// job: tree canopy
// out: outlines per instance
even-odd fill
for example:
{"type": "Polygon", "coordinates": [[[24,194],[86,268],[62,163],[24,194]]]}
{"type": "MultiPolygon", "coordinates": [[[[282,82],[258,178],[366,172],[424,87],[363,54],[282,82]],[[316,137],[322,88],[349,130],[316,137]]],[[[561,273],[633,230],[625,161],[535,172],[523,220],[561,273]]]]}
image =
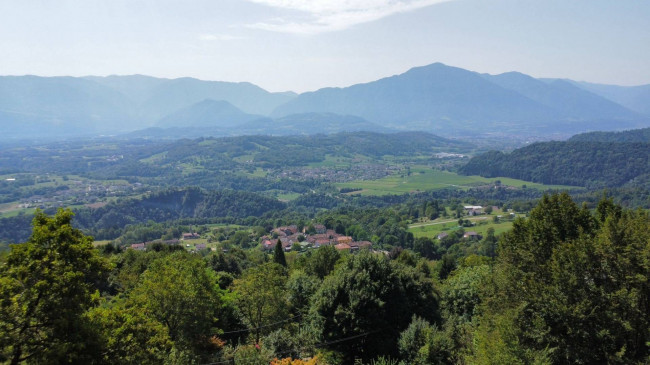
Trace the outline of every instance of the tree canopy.
{"type": "Polygon", "coordinates": [[[33,222],[33,231],[28,241],[21,244],[13,245],[5,264],[0,267],[0,360],[16,364],[26,361],[38,363],[82,362],[87,353],[85,334],[89,332],[83,314],[97,300],[99,283],[110,269],[108,263],[93,250],[92,239],[71,226],[72,212],[68,210],[60,210],[52,218],[37,210],[33,222]]]}

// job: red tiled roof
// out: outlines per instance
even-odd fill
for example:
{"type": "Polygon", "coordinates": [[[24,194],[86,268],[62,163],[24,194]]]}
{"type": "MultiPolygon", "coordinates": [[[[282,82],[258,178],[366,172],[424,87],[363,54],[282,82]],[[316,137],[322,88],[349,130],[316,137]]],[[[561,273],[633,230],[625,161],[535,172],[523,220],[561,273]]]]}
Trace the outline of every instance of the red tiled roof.
{"type": "Polygon", "coordinates": [[[342,243],[335,245],[335,247],[338,250],[347,250],[351,249],[351,246],[346,243],[342,243]]]}

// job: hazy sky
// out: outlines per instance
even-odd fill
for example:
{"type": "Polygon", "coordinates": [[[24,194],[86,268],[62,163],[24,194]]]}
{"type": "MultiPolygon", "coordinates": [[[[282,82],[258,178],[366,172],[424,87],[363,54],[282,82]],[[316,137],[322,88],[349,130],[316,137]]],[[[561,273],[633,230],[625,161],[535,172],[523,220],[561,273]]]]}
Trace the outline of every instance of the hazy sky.
{"type": "Polygon", "coordinates": [[[189,76],[207,80],[249,81],[271,91],[307,91],[329,86],[346,86],[404,72],[410,68],[437,62],[492,74],[516,70],[537,77],[563,77],[594,82],[633,85],[650,83],[650,0],[287,0],[0,0],[0,75],[74,75],[144,74],[162,77],[189,76]]]}

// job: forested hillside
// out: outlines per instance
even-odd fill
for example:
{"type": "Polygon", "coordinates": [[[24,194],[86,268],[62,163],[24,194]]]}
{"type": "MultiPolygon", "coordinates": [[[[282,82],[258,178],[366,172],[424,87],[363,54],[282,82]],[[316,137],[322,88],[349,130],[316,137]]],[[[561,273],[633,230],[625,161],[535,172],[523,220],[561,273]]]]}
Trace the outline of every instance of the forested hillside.
{"type": "MultiPolygon", "coordinates": [[[[11,363],[167,364],[375,365],[380,364],[603,364],[607,363],[644,364],[650,360],[650,251],[650,218],[646,212],[625,210],[604,196],[592,211],[578,205],[566,194],[545,195],[527,217],[515,219],[511,229],[497,237],[493,229],[482,239],[467,238],[454,232],[440,241],[400,234],[400,210],[365,210],[331,212],[321,217],[327,228],[355,235],[392,236],[396,245],[389,253],[367,248],[354,252],[332,245],[284,252],[279,240],[271,252],[236,243],[249,243],[251,231],[239,231],[224,241],[224,249],[187,252],[183,245],[151,244],[146,250],[132,249],[124,251],[110,244],[97,251],[91,239],[72,227],[72,212],[61,210],[54,216],[36,213],[33,233],[25,243],[11,246],[11,252],[0,256],[0,361],[11,363]],[[383,230],[388,225],[395,227],[393,231],[383,230]]],[[[437,200],[403,207],[410,214],[447,214],[437,200]]],[[[161,205],[177,204],[177,194],[159,195],[161,205]]],[[[271,234],[265,227],[256,227],[257,234],[271,234]]],[[[188,192],[187,199],[194,200],[198,192],[188,192]]],[[[314,222],[306,224],[306,231],[315,230],[314,222]]],[[[275,234],[292,227],[274,228],[275,234]]]]}
{"type": "Polygon", "coordinates": [[[82,228],[107,229],[114,227],[123,227],[129,224],[144,223],[150,220],[157,222],[162,222],[186,218],[201,218],[220,217],[243,218],[250,216],[259,216],[269,211],[282,209],[286,206],[279,201],[248,192],[223,190],[219,191],[204,191],[198,188],[186,188],[182,189],[174,189],[151,194],[146,196],[142,199],[131,199],[111,204],[95,209],[77,209],[77,222],[82,228]]]}
{"type": "Polygon", "coordinates": [[[192,78],[163,79],[143,75],[70,77],[0,76],[0,121],[7,127],[0,139],[47,139],[135,132],[141,136],[163,136],[167,138],[256,134],[309,134],[358,130],[384,131],[390,129],[428,131],[455,137],[472,136],[487,137],[498,131],[501,135],[518,136],[569,134],[594,129],[607,130],[648,126],[647,103],[648,87],[630,88],[621,87],[605,88],[613,92],[603,93],[580,84],[563,80],[542,80],[514,72],[497,75],[484,75],[460,68],[436,63],[413,68],[401,74],[343,88],[328,87],[298,95],[292,92],[269,92],[248,82],[205,81],[192,78]],[[340,121],[351,118],[360,118],[352,126],[340,121]],[[320,115],[318,126],[310,127],[314,115],[320,115]]]}
{"type": "Polygon", "coordinates": [[[435,62],[434,64],[413,68],[401,74],[383,78],[372,82],[341,88],[325,88],[301,94],[275,109],[272,116],[277,117],[296,113],[323,112],[355,115],[386,127],[431,131],[435,133],[454,136],[485,135],[496,132],[512,135],[544,135],[576,133],[595,128],[602,130],[626,127],[631,128],[648,126],[648,117],[630,110],[612,101],[562,80],[548,82],[515,72],[498,75],[485,75],[435,62]]]}
{"type": "Polygon", "coordinates": [[[568,141],[573,142],[581,142],[585,141],[594,142],[622,142],[627,143],[631,142],[646,143],[650,143],[650,128],[643,128],[645,129],[640,129],[617,132],[592,132],[580,134],[571,137],[568,141]]]}
{"type": "Polygon", "coordinates": [[[562,184],[587,187],[616,187],[626,185],[632,186],[639,185],[643,186],[650,181],[650,143],[580,142],[547,142],[537,143],[507,153],[493,151],[473,157],[466,165],[460,168],[460,173],[468,175],[479,175],[487,177],[507,176],[524,180],[552,184],[562,184]]]}

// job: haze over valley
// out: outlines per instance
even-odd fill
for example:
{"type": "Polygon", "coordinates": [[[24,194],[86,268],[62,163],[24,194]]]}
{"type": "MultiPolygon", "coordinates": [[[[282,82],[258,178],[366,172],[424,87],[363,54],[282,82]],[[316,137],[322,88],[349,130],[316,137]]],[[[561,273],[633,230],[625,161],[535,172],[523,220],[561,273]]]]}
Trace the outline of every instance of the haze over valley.
{"type": "Polygon", "coordinates": [[[355,365],[650,364],[650,25],[650,2],[626,0],[191,0],[0,1],[0,364],[177,365],[355,365]]]}
{"type": "Polygon", "coordinates": [[[516,72],[494,75],[482,74],[438,63],[429,65],[413,68],[404,73],[344,88],[327,88],[300,94],[291,92],[273,93],[246,82],[237,83],[199,80],[190,78],[162,79],[147,76],[69,77],[6,76],[0,78],[0,120],[6,128],[2,139],[16,139],[91,136],[102,134],[122,134],[139,130],[135,135],[163,137],[184,136],[220,136],[254,134],[278,135],[328,133],[359,130],[376,131],[421,130],[451,137],[478,138],[496,134],[506,136],[567,137],[575,133],[597,130],[620,130],[650,126],[650,113],[646,107],[650,102],[650,85],[631,87],[591,84],[559,79],[538,79],[516,72]]]}

